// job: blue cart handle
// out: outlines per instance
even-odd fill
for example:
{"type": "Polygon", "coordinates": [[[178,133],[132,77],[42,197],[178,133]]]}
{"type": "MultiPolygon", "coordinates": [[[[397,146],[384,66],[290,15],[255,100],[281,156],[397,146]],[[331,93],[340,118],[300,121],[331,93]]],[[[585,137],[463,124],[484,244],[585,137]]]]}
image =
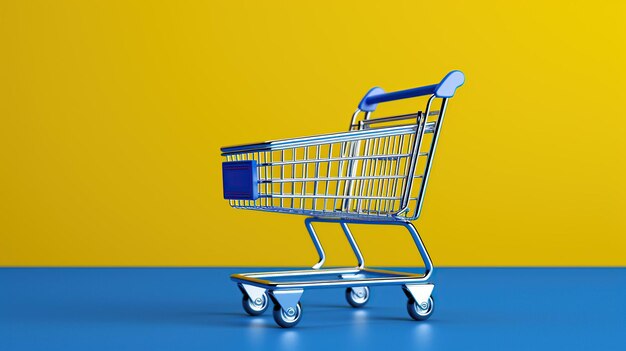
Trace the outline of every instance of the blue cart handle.
{"type": "Polygon", "coordinates": [[[465,79],[464,75],[461,71],[455,70],[450,72],[442,79],[440,83],[416,88],[399,91],[395,92],[385,93],[382,88],[376,87],[369,90],[359,104],[359,109],[362,111],[371,112],[375,111],[378,103],[404,99],[434,94],[438,98],[452,98],[457,88],[464,84],[465,79]]]}

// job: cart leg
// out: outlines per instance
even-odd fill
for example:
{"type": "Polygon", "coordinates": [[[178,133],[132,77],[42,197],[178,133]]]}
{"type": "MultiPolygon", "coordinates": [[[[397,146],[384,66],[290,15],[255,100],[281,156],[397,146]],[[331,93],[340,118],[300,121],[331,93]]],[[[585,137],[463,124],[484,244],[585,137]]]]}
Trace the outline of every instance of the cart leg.
{"type": "MultiPolygon", "coordinates": [[[[409,284],[403,285],[403,290],[408,298],[407,305],[407,311],[412,318],[419,321],[427,320],[433,314],[435,301],[431,295],[434,288],[434,284],[425,282],[420,284],[409,284]]],[[[417,230],[412,223],[407,222],[402,224],[410,233],[424,263],[425,267],[424,277],[422,279],[425,281],[429,279],[432,274],[433,270],[432,262],[417,230]]]]}
{"type": "Polygon", "coordinates": [[[425,267],[424,276],[422,280],[428,280],[432,273],[433,269],[432,261],[418,232],[414,225],[410,222],[379,222],[367,221],[363,222],[357,221],[330,219],[326,219],[312,217],[305,219],[305,224],[317,251],[319,256],[319,260],[317,264],[312,267],[315,269],[319,269],[325,261],[325,254],[318,237],[313,228],[312,223],[316,222],[333,223],[339,223],[345,234],[357,259],[359,269],[365,268],[364,258],[347,224],[350,223],[376,224],[381,225],[399,225],[405,227],[409,232],[419,252],[425,267]]]}
{"type": "MultiPolygon", "coordinates": [[[[357,308],[363,307],[369,300],[370,294],[370,289],[366,286],[361,286],[357,287],[348,287],[345,292],[346,299],[351,306],[357,308]]],[[[346,222],[339,222],[349,243],[357,259],[359,269],[363,269],[365,266],[364,258],[346,222]]],[[[342,275],[343,279],[350,279],[360,278],[364,275],[358,274],[353,275],[342,275]]]]}
{"type": "Polygon", "coordinates": [[[433,270],[433,266],[432,261],[425,247],[417,230],[413,224],[409,222],[407,222],[400,224],[403,226],[409,231],[424,263],[425,268],[423,280],[425,281],[429,279],[432,274],[433,270]]]}
{"type": "MultiPolygon", "coordinates": [[[[319,261],[311,268],[318,269],[322,267],[325,261],[326,256],[320,241],[313,227],[313,223],[318,222],[328,222],[311,217],[305,219],[305,225],[315,247],[319,257],[319,261]]],[[[357,244],[355,239],[346,223],[342,221],[338,221],[355,255],[358,264],[358,268],[361,269],[365,267],[364,259],[362,254],[357,244]]]]}
{"type": "Polygon", "coordinates": [[[357,259],[359,269],[363,269],[365,266],[364,259],[360,250],[349,228],[348,227],[347,223],[343,222],[339,222],[344,232],[357,259]]]}
{"type": "Polygon", "coordinates": [[[317,251],[319,257],[319,261],[311,268],[316,269],[321,268],[325,261],[326,256],[318,237],[313,227],[312,223],[314,222],[314,218],[305,218],[305,225],[308,231],[317,251]]]}
{"type": "Polygon", "coordinates": [[[302,314],[302,308],[299,301],[303,293],[304,289],[293,289],[289,290],[282,290],[270,291],[270,295],[274,303],[273,317],[276,323],[283,328],[289,328],[297,325],[301,318],[302,314]]]}

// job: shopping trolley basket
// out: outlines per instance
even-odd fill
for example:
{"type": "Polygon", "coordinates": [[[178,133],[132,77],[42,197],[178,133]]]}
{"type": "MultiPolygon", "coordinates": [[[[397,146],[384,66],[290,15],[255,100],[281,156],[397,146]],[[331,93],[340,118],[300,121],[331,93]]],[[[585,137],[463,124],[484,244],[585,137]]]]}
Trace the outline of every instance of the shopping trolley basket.
{"type": "Polygon", "coordinates": [[[268,308],[270,298],[274,304],[273,315],[276,323],[282,327],[293,327],[300,321],[302,314],[300,298],[305,288],[321,288],[346,287],[346,300],[355,308],[366,304],[370,297],[370,286],[401,284],[408,299],[407,310],[414,320],[427,320],[434,311],[433,284],[428,282],[433,270],[432,262],[416,229],[411,222],[419,217],[430,171],[448,100],[465,81],[461,71],[451,71],[437,84],[385,94],[381,88],[373,88],[365,95],[351,119],[349,130],[345,132],[221,148],[222,154],[227,159],[222,163],[224,196],[234,208],[306,215],[305,225],[319,255],[319,261],[309,270],[238,274],[231,275],[243,294],[243,308],[249,315],[260,315],[268,308]],[[424,262],[424,271],[420,273],[409,273],[367,268],[358,246],[349,228],[350,224],[395,225],[407,228],[424,262]],[[358,266],[353,268],[322,268],[325,261],[325,254],[313,226],[317,222],[336,223],[340,225],[358,261],[358,266]],[[379,103],[422,96],[426,99],[424,110],[409,114],[377,118],[371,117],[379,103]],[[440,103],[439,110],[431,108],[435,102],[440,103]]]}

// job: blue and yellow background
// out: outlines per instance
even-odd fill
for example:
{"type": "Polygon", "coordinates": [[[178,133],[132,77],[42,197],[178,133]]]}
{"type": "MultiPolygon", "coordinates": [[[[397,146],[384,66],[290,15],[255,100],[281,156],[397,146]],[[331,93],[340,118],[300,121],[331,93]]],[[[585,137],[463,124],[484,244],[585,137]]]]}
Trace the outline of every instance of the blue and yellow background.
{"type": "MultiPolygon", "coordinates": [[[[288,266],[313,264],[316,256],[300,217],[232,210],[221,198],[220,146],[344,130],[361,96],[374,85],[389,91],[436,83],[451,69],[463,69],[468,80],[451,101],[440,141],[422,217],[417,224],[437,266],[626,266],[626,51],[625,4],[620,2],[400,1],[396,2],[202,1],[1,1],[0,16],[0,266],[288,266]]],[[[410,265],[417,259],[404,232],[354,229],[372,265],[410,265]]],[[[318,230],[329,251],[329,264],[350,264],[349,248],[336,228],[318,230]]]]}

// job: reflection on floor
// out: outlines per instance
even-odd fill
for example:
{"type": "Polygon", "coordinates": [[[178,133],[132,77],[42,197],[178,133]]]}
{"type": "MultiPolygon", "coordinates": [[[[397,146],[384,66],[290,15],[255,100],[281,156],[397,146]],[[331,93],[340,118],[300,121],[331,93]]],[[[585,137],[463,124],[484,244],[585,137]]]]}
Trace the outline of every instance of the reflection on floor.
{"type": "Polygon", "coordinates": [[[386,347],[426,350],[535,350],[539,349],[580,350],[626,350],[626,268],[440,268],[434,273],[436,309],[429,322],[417,322],[410,319],[405,308],[406,298],[399,287],[377,287],[371,289],[372,298],[364,309],[353,309],[345,302],[343,290],[306,290],[302,298],[303,320],[293,329],[278,329],[269,312],[259,318],[246,316],[241,307],[241,294],[228,277],[231,273],[255,270],[226,268],[54,268],[22,269],[2,268],[0,272],[0,350],[221,350],[291,350],[382,349],[386,347]]]}

